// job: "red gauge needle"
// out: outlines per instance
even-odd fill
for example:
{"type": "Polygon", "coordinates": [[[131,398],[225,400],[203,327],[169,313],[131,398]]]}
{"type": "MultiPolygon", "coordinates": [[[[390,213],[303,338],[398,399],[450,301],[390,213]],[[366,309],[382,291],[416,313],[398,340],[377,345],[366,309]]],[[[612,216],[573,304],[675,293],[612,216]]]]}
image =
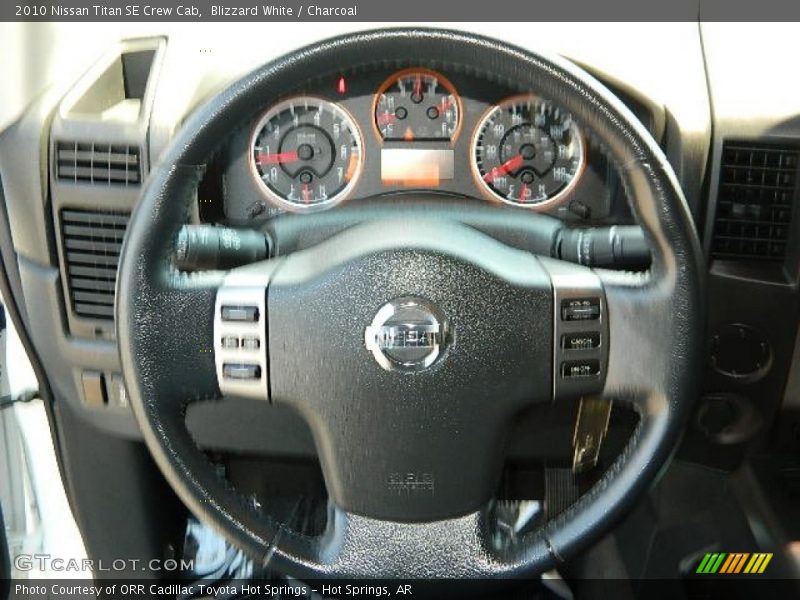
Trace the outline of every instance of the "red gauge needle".
{"type": "Polygon", "coordinates": [[[257,162],[260,164],[278,164],[295,162],[299,160],[298,151],[290,151],[288,152],[267,154],[263,153],[257,155],[257,162]]]}
{"type": "Polygon", "coordinates": [[[385,112],[387,113],[380,114],[377,119],[379,126],[384,125],[395,122],[397,118],[396,114],[385,112]]]}
{"type": "Polygon", "coordinates": [[[520,191],[519,200],[521,202],[525,202],[527,199],[528,185],[524,183],[523,183],[520,191]]]}
{"type": "Polygon", "coordinates": [[[453,99],[450,97],[443,97],[442,100],[440,108],[440,112],[446,112],[453,104],[453,99]]]}
{"type": "Polygon", "coordinates": [[[415,82],[414,93],[417,97],[422,95],[422,81],[421,76],[417,76],[415,82]]]}
{"type": "Polygon", "coordinates": [[[306,203],[310,203],[311,199],[311,190],[308,184],[304,184],[303,187],[302,193],[304,202],[306,203]]]}
{"type": "Polygon", "coordinates": [[[494,168],[483,176],[484,181],[487,183],[491,183],[495,179],[519,168],[523,164],[524,160],[523,155],[518,154],[499,166],[494,168]]]}

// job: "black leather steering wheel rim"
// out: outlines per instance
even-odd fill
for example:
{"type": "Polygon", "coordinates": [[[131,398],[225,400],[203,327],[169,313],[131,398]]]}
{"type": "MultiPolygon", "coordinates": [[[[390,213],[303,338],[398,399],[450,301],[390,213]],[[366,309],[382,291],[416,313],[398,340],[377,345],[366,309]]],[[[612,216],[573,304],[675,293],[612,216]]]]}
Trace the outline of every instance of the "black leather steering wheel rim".
{"type": "Polygon", "coordinates": [[[652,483],[675,449],[696,393],[703,322],[701,251],[686,203],[672,169],[660,149],[628,109],[595,80],[566,60],[538,56],[493,40],[450,31],[419,29],[393,29],[353,34],[313,45],[259,68],[217,95],[188,119],[151,174],[130,222],[120,262],[116,316],[122,366],[130,401],[148,447],[164,476],[188,507],[261,562],[297,577],[330,576],[484,577],[530,575],[556,566],[608,530],[652,483]],[[645,274],[599,271],[608,304],[611,342],[604,394],[631,405],[640,414],[640,423],[625,451],[598,483],[573,506],[540,529],[499,548],[492,540],[485,510],[429,523],[401,523],[367,518],[332,509],[327,533],[318,539],[303,536],[270,519],[267,508],[258,510],[219,477],[182,422],[188,403],[219,397],[210,338],[219,273],[185,274],[176,272],[171,261],[172,241],[183,224],[206,160],[234,125],[243,122],[301,80],[349,66],[373,63],[376,56],[390,64],[429,63],[442,55],[452,63],[538,93],[563,105],[603,146],[618,169],[636,218],[648,235],[653,261],[645,274]]]}

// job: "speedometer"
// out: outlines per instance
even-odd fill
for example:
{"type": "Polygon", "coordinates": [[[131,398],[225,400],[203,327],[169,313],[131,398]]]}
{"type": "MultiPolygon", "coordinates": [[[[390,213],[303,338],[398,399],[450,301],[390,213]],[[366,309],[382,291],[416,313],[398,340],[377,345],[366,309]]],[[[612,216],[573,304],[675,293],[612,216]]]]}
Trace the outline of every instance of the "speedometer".
{"type": "Polygon", "coordinates": [[[275,204],[290,211],[305,212],[326,208],[343,200],[352,189],[361,172],[363,163],[363,144],[360,131],[350,115],[338,105],[316,97],[301,96],[283,101],[269,109],[256,125],[251,142],[252,170],[264,194],[275,204]]]}
{"type": "Polygon", "coordinates": [[[476,129],[471,150],[473,173],[480,186],[490,197],[513,205],[534,208],[548,207],[563,200],[576,183],[584,166],[585,158],[583,138],[571,115],[548,101],[532,95],[508,98],[487,111],[476,129]]]}

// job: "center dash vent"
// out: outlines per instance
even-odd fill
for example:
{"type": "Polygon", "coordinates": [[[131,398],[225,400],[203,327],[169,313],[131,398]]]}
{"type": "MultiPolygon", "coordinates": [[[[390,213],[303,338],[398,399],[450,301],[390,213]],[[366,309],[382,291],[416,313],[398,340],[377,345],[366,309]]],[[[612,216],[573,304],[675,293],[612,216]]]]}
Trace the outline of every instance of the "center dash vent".
{"type": "Polygon", "coordinates": [[[778,144],[735,142],[726,142],[723,148],[718,197],[712,244],[712,256],[717,259],[780,262],[785,259],[789,237],[793,205],[798,183],[798,165],[800,158],[800,148],[778,144]]]}
{"type": "Polygon", "coordinates": [[[135,146],[71,142],[60,141],[56,144],[55,161],[56,177],[61,181],[84,182],[111,185],[138,185],[141,180],[141,165],[139,148],[135,146]]]}
{"type": "Polygon", "coordinates": [[[97,319],[113,320],[115,285],[120,252],[129,217],[128,213],[91,211],[63,209],[61,213],[61,228],[66,277],[69,297],[74,315],[97,319]]]}

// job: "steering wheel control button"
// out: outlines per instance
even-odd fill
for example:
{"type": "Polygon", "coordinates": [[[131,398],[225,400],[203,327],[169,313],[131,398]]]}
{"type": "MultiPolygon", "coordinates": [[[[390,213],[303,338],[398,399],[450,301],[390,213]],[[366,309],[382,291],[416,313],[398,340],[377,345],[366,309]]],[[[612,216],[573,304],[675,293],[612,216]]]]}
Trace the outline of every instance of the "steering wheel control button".
{"type": "Polygon", "coordinates": [[[540,258],[543,264],[550,274],[554,295],[553,392],[554,399],[573,399],[599,394],[603,391],[609,344],[607,311],[602,283],[596,273],[590,268],[552,259],[540,258]]]}
{"type": "Polygon", "coordinates": [[[246,350],[258,350],[260,347],[260,339],[256,337],[246,337],[242,339],[242,348],[246,350]]]}
{"type": "Polygon", "coordinates": [[[585,361],[567,361],[562,363],[561,368],[561,376],[566,378],[592,377],[599,374],[599,360],[587,360],[585,361]]]}
{"type": "Polygon", "coordinates": [[[239,338],[235,336],[224,336],[222,339],[222,347],[228,349],[234,349],[239,348],[239,338]]]}
{"type": "Polygon", "coordinates": [[[448,326],[440,310],[431,303],[423,299],[409,296],[392,300],[379,309],[370,325],[366,327],[364,337],[365,346],[373,355],[380,366],[386,370],[397,370],[407,372],[421,371],[433,365],[442,354],[449,340],[448,326]]]}
{"type": "Polygon", "coordinates": [[[245,380],[258,380],[261,376],[261,369],[259,365],[247,364],[224,364],[223,369],[223,376],[228,379],[245,380]]]}
{"type": "Polygon", "coordinates": [[[249,322],[257,322],[259,319],[259,311],[257,306],[222,306],[222,321],[249,322]]]}
{"type": "Polygon", "coordinates": [[[562,301],[561,316],[564,321],[596,320],[600,318],[600,302],[598,298],[589,298],[587,299],[570,299],[562,301]]]}
{"type": "Polygon", "coordinates": [[[599,332],[577,332],[562,335],[561,340],[561,348],[567,350],[588,350],[598,348],[600,344],[601,337],[599,332]]]}
{"type": "Polygon", "coordinates": [[[276,266],[276,261],[262,261],[257,263],[233,269],[226,274],[216,296],[214,322],[214,357],[217,383],[223,395],[264,400],[269,400],[269,375],[267,355],[267,321],[266,290],[276,266]]]}

